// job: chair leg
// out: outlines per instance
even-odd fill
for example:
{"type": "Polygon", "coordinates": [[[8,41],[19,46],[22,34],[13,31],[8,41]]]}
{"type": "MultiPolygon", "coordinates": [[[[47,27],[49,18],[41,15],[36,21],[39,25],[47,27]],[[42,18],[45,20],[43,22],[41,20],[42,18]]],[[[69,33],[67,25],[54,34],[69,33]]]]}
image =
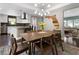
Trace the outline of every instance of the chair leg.
{"type": "Polygon", "coordinates": [[[33,53],[35,56],[35,46],[33,42],[33,53]]]}
{"type": "Polygon", "coordinates": [[[60,40],[60,44],[62,51],[64,51],[63,44],[62,45],[62,40],[60,40]]]}
{"type": "Polygon", "coordinates": [[[27,51],[26,49],[26,53],[27,55],[27,51]]]}
{"type": "Polygon", "coordinates": [[[40,43],[41,51],[42,56],[43,54],[43,48],[42,43],[42,39],[41,37],[40,43]]]}
{"type": "Polygon", "coordinates": [[[33,55],[33,43],[31,43],[31,52],[33,55]]]}
{"type": "Polygon", "coordinates": [[[56,55],[58,55],[58,52],[57,47],[55,41],[54,44],[56,55]]]}
{"type": "Polygon", "coordinates": [[[52,53],[54,56],[55,52],[54,54],[54,49],[52,47],[52,53]]]}
{"type": "Polygon", "coordinates": [[[29,55],[31,55],[31,42],[29,42],[30,47],[29,48],[29,55]]]}
{"type": "Polygon", "coordinates": [[[64,49],[62,43],[63,42],[60,43],[62,51],[64,51],[64,49]]]}
{"type": "Polygon", "coordinates": [[[51,41],[50,45],[51,43],[52,52],[53,56],[55,54],[54,51],[53,42],[50,38],[50,43],[51,41]]]}
{"type": "Polygon", "coordinates": [[[11,55],[12,50],[11,48],[9,55],[11,55]]]}

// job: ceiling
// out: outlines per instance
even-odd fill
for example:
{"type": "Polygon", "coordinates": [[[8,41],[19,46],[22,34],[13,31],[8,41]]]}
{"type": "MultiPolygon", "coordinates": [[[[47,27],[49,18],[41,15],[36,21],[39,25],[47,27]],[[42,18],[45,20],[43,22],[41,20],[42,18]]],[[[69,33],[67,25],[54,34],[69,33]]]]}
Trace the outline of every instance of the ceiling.
{"type": "Polygon", "coordinates": [[[12,12],[13,10],[15,12],[16,11],[18,15],[19,13],[20,12],[25,12],[32,15],[40,15],[41,16],[50,14],[51,9],[52,11],[58,8],[64,7],[65,6],[70,4],[68,3],[0,3],[0,13],[6,13],[8,11],[12,12]]]}

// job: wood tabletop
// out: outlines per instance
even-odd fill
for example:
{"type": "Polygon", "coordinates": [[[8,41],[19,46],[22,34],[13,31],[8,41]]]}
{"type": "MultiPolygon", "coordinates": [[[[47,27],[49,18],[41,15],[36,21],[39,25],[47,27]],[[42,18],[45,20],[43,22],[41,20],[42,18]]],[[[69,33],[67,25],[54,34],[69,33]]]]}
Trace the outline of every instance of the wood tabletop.
{"type": "Polygon", "coordinates": [[[52,35],[53,33],[54,35],[53,31],[41,31],[37,32],[33,32],[23,33],[20,35],[27,41],[32,41],[43,37],[47,37],[52,35]]]}

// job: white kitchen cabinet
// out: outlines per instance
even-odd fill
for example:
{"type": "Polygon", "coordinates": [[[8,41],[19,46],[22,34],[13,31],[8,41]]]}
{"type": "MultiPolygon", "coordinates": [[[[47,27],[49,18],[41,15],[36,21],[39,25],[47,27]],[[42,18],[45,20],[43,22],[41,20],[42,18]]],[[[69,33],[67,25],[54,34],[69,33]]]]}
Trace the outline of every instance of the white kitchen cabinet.
{"type": "Polygon", "coordinates": [[[7,15],[0,14],[0,22],[7,23],[8,22],[7,19],[7,15]]]}

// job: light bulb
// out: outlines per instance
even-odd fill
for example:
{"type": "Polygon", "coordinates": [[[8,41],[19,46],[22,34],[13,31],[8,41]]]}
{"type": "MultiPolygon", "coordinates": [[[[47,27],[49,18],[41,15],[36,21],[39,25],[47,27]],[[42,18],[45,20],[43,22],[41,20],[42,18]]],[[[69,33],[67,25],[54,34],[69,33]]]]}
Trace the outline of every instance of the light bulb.
{"type": "Polygon", "coordinates": [[[43,14],[40,15],[43,16],[43,14]]]}
{"type": "Polygon", "coordinates": [[[43,14],[46,16],[46,13],[43,14]]]}
{"type": "Polygon", "coordinates": [[[34,4],[35,7],[39,6],[37,5],[39,4],[34,4]]]}
{"type": "Polygon", "coordinates": [[[37,11],[35,11],[35,14],[37,14],[37,11]]]}
{"type": "Polygon", "coordinates": [[[41,10],[44,11],[44,9],[41,10]]]}
{"type": "Polygon", "coordinates": [[[40,12],[39,15],[41,15],[40,12]]]}
{"type": "Polygon", "coordinates": [[[48,3],[47,7],[51,7],[50,3],[49,5],[48,3]]]}

